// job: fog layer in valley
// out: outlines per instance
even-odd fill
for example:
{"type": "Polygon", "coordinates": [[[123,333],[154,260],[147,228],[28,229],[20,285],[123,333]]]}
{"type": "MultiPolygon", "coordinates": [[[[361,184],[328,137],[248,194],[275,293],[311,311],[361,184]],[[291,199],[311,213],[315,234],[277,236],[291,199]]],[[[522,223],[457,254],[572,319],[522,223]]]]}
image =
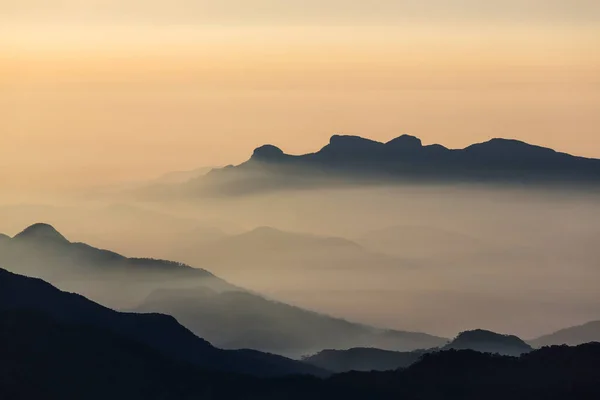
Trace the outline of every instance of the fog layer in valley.
{"type": "Polygon", "coordinates": [[[448,337],[467,329],[482,328],[531,338],[569,326],[600,319],[597,286],[600,281],[600,250],[597,245],[600,234],[600,195],[589,193],[453,185],[449,186],[405,186],[280,192],[260,195],[153,203],[134,203],[115,198],[59,205],[37,204],[5,204],[0,209],[0,232],[13,235],[34,222],[48,222],[72,240],[115,251],[131,257],[153,257],[183,262],[208,271],[232,284],[283,302],[334,316],[381,327],[423,332],[448,337]]]}

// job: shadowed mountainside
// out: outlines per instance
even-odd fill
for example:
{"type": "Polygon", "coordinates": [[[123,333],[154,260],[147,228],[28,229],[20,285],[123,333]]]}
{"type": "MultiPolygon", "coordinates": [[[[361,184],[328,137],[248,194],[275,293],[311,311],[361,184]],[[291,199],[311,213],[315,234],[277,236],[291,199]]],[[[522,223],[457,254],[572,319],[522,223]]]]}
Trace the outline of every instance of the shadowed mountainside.
{"type": "Polygon", "coordinates": [[[359,346],[367,346],[406,351],[415,349],[436,347],[446,342],[445,339],[421,333],[407,332],[379,329],[316,313],[282,303],[266,299],[248,292],[238,291],[227,291],[219,293],[206,289],[192,289],[188,290],[162,290],[154,292],[135,312],[159,312],[173,315],[183,324],[202,337],[214,338],[213,342],[222,348],[250,348],[295,357],[327,348],[349,348],[359,346]]]}
{"type": "Polygon", "coordinates": [[[210,370],[247,373],[262,376],[283,375],[295,373],[323,374],[320,370],[280,356],[266,354],[251,350],[228,351],[217,349],[182,326],[172,317],[159,314],[138,314],[117,312],[93,302],[80,295],[63,292],[41,280],[22,276],[0,269],[0,310],[7,312],[25,311],[42,314],[61,323],[83,326],[105,331],[146,345],[173,359],[190,363],[210,370]]]}
{"type": "Polygon", "coordinates": [[[249,160],[238,166],[231,166],[211,171],[207,176],[189,181],[185,190],[189,193],[241,194],[278,189],[294,189],[345,184],[375,184],[401,182],[424,183],[465,182],[482,183],[543,184],[600,184],[600,160],[578,157],[515,140],[497,138],[461,149],[449,149],[438,144],[423,146],[421,140],[413,136],[403,135],[385,143],[375,141],[356,136],[334,135],[327,146],[314,153],[296,156],[287,154],[271,144],[257,148],[249,160]]]}
{"type": "Polygon", "coordinates": [[[571,327],[546,335],[540,337],[529,341],[529,344],[536,348],[555,345],[568,345],[573,346],[591,342],[600,342],[600,321],[594,321],[579,326],[571,327]]]}
{"type": "Polygon", "coordinates": [[[424,350],[420,350],[409,352],[400,352],[390,351],[373,348],[353,348],[346,350],[324,350],[311,356],[303,357],[302,360],[307,363],[333,372],[340,373],[354,371],[389,371],[408,367],[418,361],[428,351],[424,350]]]}
{"type": "Polygon", "coordinates": [[[114,397],[131,399],[213,399],[230,400],[243,398],[250,400],[288,399],[293,400],[342,398],[347,399],[377,399],[439,400],[451,398],[504,400],[509,399],[597,399],[600,395],[600,371],[597,361],[600,356],[600,343],[570,347],[553,347],[534,351],[519,358],[479,353],[467,350],[457,351],[453,350],[427,354],[409,368],[385,372],[352,372],[321,379],[307,376],[261,379],[230,373],[212,371],[166,357],[145,344],[93,326],[67,323],[37,312],[0,310],[0,340],[11,345],[0,347],[0,397],[14,399],[42,398],[47,399],[83,398],[94,400],[114,397]]]}

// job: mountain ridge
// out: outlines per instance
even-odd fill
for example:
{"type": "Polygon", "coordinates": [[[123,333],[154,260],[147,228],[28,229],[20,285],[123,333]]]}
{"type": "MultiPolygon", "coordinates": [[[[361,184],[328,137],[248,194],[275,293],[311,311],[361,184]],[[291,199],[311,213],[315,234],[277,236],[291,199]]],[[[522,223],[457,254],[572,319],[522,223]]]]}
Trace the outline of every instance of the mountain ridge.
{"type": "Polygon", "coordinates": [[[581,325],[564,328],[549,334],[543,335],[527,342],[531,345],[536,348],[553,345],[578,345],[593,342],[600,342],[600,320],[598,321],[591,321],[581,325]]]}
{"type": "Polygon", "coordinates": [[[250,350],[227,351],[215,348],[207,341],[194,335],[191,331],[179,324],[173,316],[155,313],[139,314],[118,312],[93,302],[78,294],[63,292],[43,280],[15,274],[0,268],[0,309],[4,311],[32,311],[41,313],[62,322],[99,327],[143,343],[174,359],[191,363],[208,369],[246,373],[252,373],[260,375],[280,375],[295,372],[319,373],[318,369],[308,369],[294,361],[279,356],[264,354],[250,350]]]}
{"type": "Polygon", "coordinates": [[[431,183],[444,183],[451,182],[528,184],[595,185],[600,184],[600,159],[580,157],[514,139],[497,138],[458,149],[450,149],[439,144],[423,145],[421,138],[409,135],[402,135],[385,143],[355,135],[332,135],[328,144],[316,152],[298,155],[287,154],[280,147],[270,144],[257,147],[247,161],[238,165],[213,170],[204,177],[190,181],[186,184],[187,192],[202,189],[204,193],[240,194],[280,189],[298,189],[338,184],[431,183]]]}
{"type": "Polygon", "coordinates": [[[481,329],[472,330],[461,332],[456,338],[446,345],[441,348],[441,350],[472,350],[487,353],[515,356],[530,352],[533,348],[524,341],[515,335],[507,335],[481,329]]]}
{"type": "MultiPolygon", "coordinates": [[[[292,355],[297,351],[305,355],[307,349],[314,350],[333,346],[342,339],[352,346],[381,344],[398,350],[437,346],[446,339],[424,333],[383,330],[295,307],[287,304],[269,300],[258,294],[231,284],[204,269],[194,268],[186,264],[162,260],[128,258],[116,253],[98,249],[83,243],[73,243],[68,241],[38,240],[9,239],[0,243],[0,265],[17,273],[41,278],[65,290],[80,293],[93,300],[115,309],[162,313],[172,315],[198,335],[207,339],[221,348],[233,349],[250,347],[247,343],[257,344],[254,349],[292,355]],[[236,313],[240,315],[241,324],[230,318],[236,313]],[[322,335],[312,335],[311,331],[320,331],[322,335]],[[150,295],[162,294],[158,300],[150,295]],[[294,353],[288,353],[286,349],[295,349],[294,353]],[[269,347],[273,342],[277,342],[277,346],[269,347]],[[261,335],[256,334],[257,329],[261,331],[261,335]]],[[[268,227],[267,234],[280,232],[268,227]]]]}

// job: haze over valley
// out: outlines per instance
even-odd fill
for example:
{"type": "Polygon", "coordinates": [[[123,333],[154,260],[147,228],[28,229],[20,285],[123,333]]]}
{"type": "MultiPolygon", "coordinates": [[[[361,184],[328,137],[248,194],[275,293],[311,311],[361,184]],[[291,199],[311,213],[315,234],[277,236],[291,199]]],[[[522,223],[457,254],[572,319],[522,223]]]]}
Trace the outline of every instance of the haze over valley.
{"type": "MultiPolygon", "coordinates": [[[[361,183],[333,174],[333,181],[347,182],[342,185],[282,188],[244,194],[209,196],[190,194],[159,197],[137,188],[99,194],[92,199],[73,198],[62,205],[24,203],[0,206],[1,230],[11,235],[40,220],[51,224],[67,237],[131,257],[173,260],[207,271],[237,287],[245,288],[274,300],[344,319],[381,328],[423,332],[448,338],[463,330],[481,328],[533,338],[569,326],[599,319],[595,286],[599,280],[597,240],[600,236],[600,198],[594,186],[576,187],[524,185],[520,183],[411,183],[401,182],[361,183]]],[[[169,182],[169,187],[212,184],[211,172],[184,181],[169,182]]],[[[121,309],[139,308],[149,289],[130,302],[106,304],[121,309]]],[[[193,288],[194,283],[184,282],[175,286],[193,288]]],[[[41,272],[45,269],[43,260],[38,262],[41,272]]],[[[109,296],[111,302],[120,296],[109,296]]]]}

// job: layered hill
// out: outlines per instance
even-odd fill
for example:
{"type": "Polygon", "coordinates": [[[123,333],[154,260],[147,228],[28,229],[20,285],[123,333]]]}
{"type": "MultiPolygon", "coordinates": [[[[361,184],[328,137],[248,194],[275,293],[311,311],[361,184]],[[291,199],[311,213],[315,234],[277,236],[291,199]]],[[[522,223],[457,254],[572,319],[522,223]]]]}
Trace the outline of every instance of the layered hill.
{"type": "Polygon", "coordinates": [[[445,339],[428,334],[379,329],[320,314],[264,298],[257,294],[232,285],[205,270],[174,262],[148,259],[133,259],[105,250],[100,250],[85,244],[71,242],[49,224],[35,224],[14,237],[0,241],[0,265],[14,272],[44,279],[62,289],[78,293],[111,308],[170,314],[195,333],[219,347],[230,349],[248,348],[296,356],[312,353],[326,348],[375,347],[404,351],[438,346],[445,343],[445,339]]]}
{"type": "Polygon", "coordinates": [[[370,269],[401,268],[411,266],[411,261],[371,251],[352,241],[343,238],[312,235],[308,234],[284,231],[270,227],[260,227],[250,231],[235,235],[226,236],[208,243],[201,243],[176,249],[173,254],[194,265],[209,267],[213,271],[227,277],[229,273],[267,273],[294,272],[307,273],[311,271],[338,270],[342,273],[346,269],[370,267],[370,269]]]}
{"type": "Polygon", "coordinates": [[[417,349],[435,347],[445,343],[446,339],[422,333],[381,329],[332,317],[261,297],[253,293],[242,291],[234,291],[216,292],[205,288],[184,290],[159,290],[150,295],[146,301],[134,310],[138,312],[159,312],[173,315],[184,325],[202,337],[209,338],[216,344],[224,348],[251,348],[293,357],[297,357],[327,348],[336,348],[340,349],[363,346],[406,351],[417,349]]]}

